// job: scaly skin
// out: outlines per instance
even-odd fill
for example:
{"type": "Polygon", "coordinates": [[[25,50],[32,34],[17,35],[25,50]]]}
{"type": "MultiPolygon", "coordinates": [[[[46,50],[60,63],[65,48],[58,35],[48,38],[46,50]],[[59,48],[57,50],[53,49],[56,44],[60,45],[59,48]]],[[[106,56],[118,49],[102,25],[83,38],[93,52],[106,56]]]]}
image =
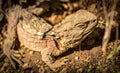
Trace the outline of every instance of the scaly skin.
{"type": "Polygon", "coordinates": [[[23,45],[27,47],[32,50],[41,52],[42,58],[42,59],[46,64],[50,66],[51,69],[55,69],[57,67],[54,62],[54,56],[58,56],[67,51],[68,49],[73,48],[78,45],[93,31],[97,24],[97,17],[93,14],[85,10],[79,10],[75,13],[72,14],[68,16],[60,23],[58,25],[52,26],[46,22],[46,21],[41,18],[39,18],[24,10],[22,14],[23,20],[20,21],[17,26],[17,31],[19,39],[19,40],[21,43],[23,45]]]}

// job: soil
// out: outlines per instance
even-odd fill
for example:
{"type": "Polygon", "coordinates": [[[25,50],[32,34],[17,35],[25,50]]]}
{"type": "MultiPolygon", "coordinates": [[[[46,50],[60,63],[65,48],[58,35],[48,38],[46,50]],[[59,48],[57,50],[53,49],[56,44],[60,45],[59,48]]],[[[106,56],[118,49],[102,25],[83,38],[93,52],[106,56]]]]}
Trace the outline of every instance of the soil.
{"type": "MultiPolygon", "coordinates": [[[[120,73],[120,51],[117,51],[112,57],[108,58],[109,55],[111,55],[111,52],[115,51],[120,44],[120,36],[117,40],[116,37],[116,26],[117,24],[113,24],[113,26],[109,43],[107,45],[107,51],[106,55],[103,56],[102,49],[101,50],[102,43],[102,39],[104,35],[105,27],[105,25],[99,25],[94,32],[85,39],[80,45],[75,48],[69,50],[63,54],[57,57],[54,58],[59,61],[65,60],[65,63],[60,67],[53,71],[42,61],[41,57],[41,53],[39,52],[32,51],[25,47],[24,46],[20,47],[20,44],[18,40],[15,44],[15,47],[13,51],[13,55],[18,59],[17,61],[13,59],[16,65],[16,69],[12,67],[9,60],[3,53],[2,47],[0,45],[0,73],[120,73]]],[[[52,24],[55,25],[68,15],[71,14],[80,9],[86,9],[94,13],[98,18],[100,20],[104,21],[105,19],[103,13],[101,12],[102,6],[101,7],[102,2],[101,1],[97,1],[91,0],[90,2],[86,0],[85,1],[87,2],[83,3],[84,0],[67,1],[67,0],[60,2],[59,1],[55,4],[54,0],[49,2],[43,0],[43,1],[40,5],[44,10],[42,13],[38,14],[39,13],[34,13],[34,10],[29,10],[32,12],[38,16],[38,15],[42,17],[47,21],[52,24]],[[81,2],[82,4],[81,5],[77,4],[81,2]],[[48,6],[46,5],[45,7],[45,4],[48,4],[48,6]],[[60,9],[63,8],[65,9],[60,9]],[[87,5],[88,3],[88,7],[87,5]]],[[[1,45],[6,37],[2,35],[5,34],[6,34],[5,26],[6,20],[4,17],[0,22],[0,32],[1,30],[0,37],[0,43],[1,45]]],[[[119,25],[119,15],[120,11],[119,7],[120,5],[118,4],[116,9],[118,13],[118,15],[114,18],[118,18],[117,22],[119,25]]],[[[29,8],[29,4],[30,5],[32,6],[30,2],[29,1],[24,3],[23,4],[23,8],[29,8]]],[[[36,0],[36,3],[40,1],[38,0],[36,0]]],[[[115,22],[115,21],[116,20],[112,21],[115,22]]],[[[117,27],[120,28],[120,26],[117,27]]],[[[19,0],[21,1],[23,0],[19,0]]]]}

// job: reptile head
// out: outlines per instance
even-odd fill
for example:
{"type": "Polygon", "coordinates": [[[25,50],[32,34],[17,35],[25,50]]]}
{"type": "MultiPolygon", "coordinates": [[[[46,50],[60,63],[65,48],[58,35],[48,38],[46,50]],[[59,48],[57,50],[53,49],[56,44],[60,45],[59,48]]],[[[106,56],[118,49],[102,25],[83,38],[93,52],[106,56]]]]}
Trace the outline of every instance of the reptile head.
{"type": "MultiPolygon", "coordinates": [[[[62,31],[65,33],[62,33],[61,31],[60,36],[61,34],[65,37],[62,38],[65,38],[60,41],[60,42],[62,45],[63,46],[68,49],[68,48],[72,48],[80,44],[88,35],[92,33],[95,28],[97,24],[97,17],[93,14],[85,10],[81,10],[77,11],[77,12],[66,17],[65,20],[62,21],[61,23],[62,23],[61,27],[59,27],[60,30],[62,27],[62,31]]],[[[58,29],[57,32],[60,32],[61,30],[59,31],[58,29]]]]}
{"type": "Polygon", "coordinates": [[[63,24],[62,28],[65,30],[69,30],[73,28],[79,27],[80,30],[83,30],[88,29],[85,31],[92,30],[92,28],[96,26],[97,22],[97,17],[93,14],[88,11],[84,10],[81,10],[77,11],[77,12],[70,15],[65,18],[61,23],[62,24],[63,24]],[[67,25],[64,25],[65,23],[67,25]]]}
{"type": "Polygon", "coordinates": [[[80,26],[81,30],[83,30],[83,34],[82,32],[81,37],[82,35],[84,39],[86,36],[87,36],[96,28],[97,24],[97,17],[93,14],[85,10],[81,10],[77,11],[75,18],[76,18],[77,15],[78,17],[75,21],[74,19],[75,25],[80,26]]]}

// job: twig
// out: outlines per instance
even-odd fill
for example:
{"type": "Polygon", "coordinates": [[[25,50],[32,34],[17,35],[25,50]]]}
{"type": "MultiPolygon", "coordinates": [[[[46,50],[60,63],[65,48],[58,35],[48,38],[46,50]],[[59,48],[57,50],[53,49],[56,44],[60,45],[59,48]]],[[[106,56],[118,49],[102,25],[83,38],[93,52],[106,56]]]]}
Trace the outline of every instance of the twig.
{"type": "Polygon", "coordinates": [[[20,10],[19,6],[14,6],[16,7],[12,9],[11,7],[9,11],[7,15],[6,13],[6,16],[8,20],[7,31],[8,35],[7,33],[7,38],[4,40],[3,49],[4,54],[8,57],[13,67],[15,68],[15,65],[11,57],[12,55],[11,47],[12,48],[14,48],[14,44],[16,39],[16,26],[18,21],[19,15],[19,8],[20,10]]]}
{"type": "Polygon", "coordinates": [[[116,7],[117,0],[114,0],[113,7],[112,5],[111,11],[111,15],[109,19],[108,14],[106,7],[106,3],[105,0],[103,0],[103,5],[104,11],[106,22],[105,33],[103,38],[102,47],[102,51],[104,56],[106,54],[106,50],[107,44],[110,38],[111,31],[112,25],[111,26],[111,21],[113,21],[114,13],[114,11],[116,7]]]}

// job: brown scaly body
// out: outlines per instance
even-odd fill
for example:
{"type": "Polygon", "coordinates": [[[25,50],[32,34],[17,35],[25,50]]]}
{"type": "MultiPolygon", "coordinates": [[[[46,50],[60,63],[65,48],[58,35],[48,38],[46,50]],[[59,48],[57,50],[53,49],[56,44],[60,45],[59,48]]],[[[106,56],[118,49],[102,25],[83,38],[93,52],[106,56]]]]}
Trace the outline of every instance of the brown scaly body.
{"type": "Polygon", "coordinates": [[[53,58],[55,57],[53,56],[58,56],[67,51],[68,49],[73,48],[78,45],[93,31],[97,24],[97,17],[93,14],[85,10],[79,10],[75,13],[72,14],[68,16],[60,23],[54,26],[53,26],[49,24],[44,20],[41,18],[39,18],[24,10],[22,12],[22,20],[20,20],[17,26],[17,32],[20,43],[26,47],[32,50],[41,52],[42,58],[43,61],[52,69],[56,68],[53,62],[54,62],[53,58]]]}

